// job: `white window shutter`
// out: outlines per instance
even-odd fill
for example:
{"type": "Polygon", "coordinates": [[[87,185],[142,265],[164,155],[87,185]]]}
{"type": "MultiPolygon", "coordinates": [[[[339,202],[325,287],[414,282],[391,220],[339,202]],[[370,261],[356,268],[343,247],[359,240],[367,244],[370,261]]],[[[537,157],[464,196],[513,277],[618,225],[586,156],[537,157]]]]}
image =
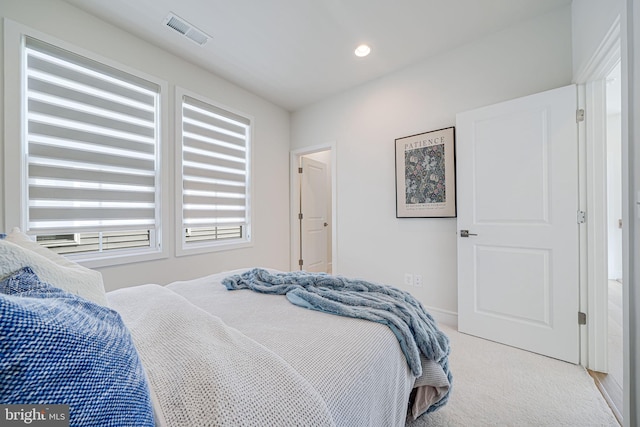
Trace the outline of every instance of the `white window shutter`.
{"type": "Polygon", "coordinates": [[[225,240],[245,239],[248,222],[248,155],[251,120],[185,94],[181,98],[182,128],[181,134],[182,150],[181,168],[182,184],[182,220],[183,240],[185,244],[200,244],[225,240]]]}
{"type": "Polygon", "coordinates": [[[24,69],[26,112],[25,124],[28,204],[26,225],[30,234],[74,233],[140,229],[155,229],[158,222],[158,178],[157,157],[159,142],[158,114],[159,90],[158,85],[32,38],[27,38],[25,47],[26,65],[24,69]]]}

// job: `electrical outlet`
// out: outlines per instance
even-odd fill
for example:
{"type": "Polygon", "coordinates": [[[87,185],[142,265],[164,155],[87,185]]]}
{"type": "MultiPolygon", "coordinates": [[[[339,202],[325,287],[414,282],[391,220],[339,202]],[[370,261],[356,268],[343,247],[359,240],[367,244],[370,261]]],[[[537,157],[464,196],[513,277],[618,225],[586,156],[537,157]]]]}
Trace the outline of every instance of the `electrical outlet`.
{"type": "Polygon", "coordinates": [[[414,286],[419,287],[421,287],[423,284],[423,279],[422,275],[416,274],[414,276],[414,286]]]}
{"type": "Polygon", "coordinates": [[[413,283],[413,279],[414,281],[413,275],[409,273],[405,273],[404,278],[404,284],[407,286],[411,286],[413,283]]]}

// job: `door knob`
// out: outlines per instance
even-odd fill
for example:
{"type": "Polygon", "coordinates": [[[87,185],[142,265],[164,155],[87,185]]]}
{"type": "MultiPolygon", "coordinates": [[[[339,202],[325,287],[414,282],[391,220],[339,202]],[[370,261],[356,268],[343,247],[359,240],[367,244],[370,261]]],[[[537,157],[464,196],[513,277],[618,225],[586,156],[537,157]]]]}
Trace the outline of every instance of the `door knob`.
{"type": "Polygon", "coordinates": [[[478,235],[474,233],[470,233],[469,230],[460,230],[460,237],[467,237],[472,236],[476,236],[478,235]]]}

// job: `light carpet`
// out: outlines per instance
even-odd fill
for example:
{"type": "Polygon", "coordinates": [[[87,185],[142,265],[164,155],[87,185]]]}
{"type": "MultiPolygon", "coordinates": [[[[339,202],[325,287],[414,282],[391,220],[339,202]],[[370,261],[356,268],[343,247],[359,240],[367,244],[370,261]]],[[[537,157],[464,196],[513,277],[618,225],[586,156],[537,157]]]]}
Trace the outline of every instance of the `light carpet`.
{"type": "Polygon", "coordinates": [[[460,333],[444,324],[439,326],[451,339],[450,365],[454,378],[450,400],[444,408],[408,423],[405,427],[452,426],[536,426],[620,426],[589,375],[583,367],[575,365],[460,333]]]}

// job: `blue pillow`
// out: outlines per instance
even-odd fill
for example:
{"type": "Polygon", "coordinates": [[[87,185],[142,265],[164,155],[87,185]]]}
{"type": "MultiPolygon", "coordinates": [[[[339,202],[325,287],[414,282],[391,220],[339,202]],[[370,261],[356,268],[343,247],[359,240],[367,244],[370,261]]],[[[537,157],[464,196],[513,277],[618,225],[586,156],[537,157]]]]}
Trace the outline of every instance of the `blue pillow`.
{"type": "Polygon", "coordinates": [[[70,406],[70,425],[78,426],[154,426],[153,413],[148,385],[143,368],[129,332],[117,312],[42,282],[28,266],[0,282],[0,380],[0,404],[65,404],[70,406]]]}

